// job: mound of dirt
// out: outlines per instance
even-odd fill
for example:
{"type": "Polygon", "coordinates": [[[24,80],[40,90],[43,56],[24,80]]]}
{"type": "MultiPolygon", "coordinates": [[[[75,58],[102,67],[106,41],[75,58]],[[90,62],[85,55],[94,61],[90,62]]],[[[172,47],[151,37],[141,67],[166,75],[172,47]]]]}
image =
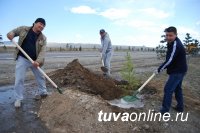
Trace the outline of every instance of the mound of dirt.
{"type": "MultiPolygon", "coordinates": [[[[187,97],[184,97],[186,105],[185,104],[186,109],[181,119],[187,118],[185,114],[189,112],[188,122],[184,122],[180,120],[176,121],[145,121],[141,120],[137,121],[129,121],[131,120],[125,122],[121,120],[123,113],[127,114],[136,113],[137,115],[140,113],[146,112],[147,116],[149,111],[155,112],[160,107],[163,95],[163,91],[162,89],[164,85],[160,78],[152,80],[148,85],[141,93],[149,95],[145,99],[145,105],[143,108],[139,109],[132,108],[128,109],[123,109],[116,107],[110,106],[105,99],[112,99],[120,97],[123,91],[114,84],[116,84],[115,80],[109,79],[109,80],[95,74],[82,66],[78,61],[79,60],[75,60],[70,63],[63,69],[58,70],[50,73],[51,78],[60,86],[63,87],[63,94],[61,95],[58,93],[53,93],[45,99],[42,102],[40,109],[38,113],[38,117],[45,122],[46,125],[50,132],[55,133],[78,132],[82,133],[83,132],[92,133],[97,132],[101,133],[108,132],[145,132],[173,132],[177,133],[182,132],[199,132],[199,104],[198,100],[190,99],[194,97],[193,96],[190,91],[184,90],[185,94],[187,94],[187,97]],[[104,112],[104,116],[100,117],[108,121],[99,121],[100,116],[99,115],[100,110],[104,112]],[[113,119],[119,115],[117,122],[113,119]],[[95,96],[90,94],[101,95],[99,96],[95,96]],[[107,120],[112,118],[111,122],[107,120]]],[[[170,109],[172,118],[176,118],[177,111],[170,109]]],[[[138,116],[133,115],[133,119],[138,116]]],[[[153,115],[151,113],[151,118],[153,115]]]]}
{"type": "Polygon", "coordinates": [[[123,92],[119,87],[117,87],[115,80],[111,79],[106,79],[102,76],[96,74],[84,67],[79,63],[78,59],[75,59],[67,65],[64,69],[60,69],[52,72],[49,74],[51,79],[60,87],[66,88],[67,87],[73,87],[80,90],[80,91],[85,92],[90,94],[99,95],[104,99],[107,100],[111,100],[116,98],[120,98],[122,96],[123,92]]]}
{"type": "Polygon", "coordinates": [[[107,114],[101,117],[101,119],[109,119],[110,115],[114,113],[116,116],[120,114],[126,113],[127,114],[143,112],[143,111],[148,112],[149,108],[144,110],[142,109],[137,109],[133,108],[127,109],[122,109],[117,107],[111,106],[101,97],[93,96],[87,93],[71,88],[73,87],[68,87],[61,96],[59,93],[54,93],[42,101],[42,104],[38,113],[38,117],[45,122],[46,127],[48,128],[51,133],[66,133],[70,132],[79,133],[108,133],[106,132],[115,133],[120,133],[124,132],[128,133],[137,132],[163,132],[163,125],[162,127],[163,122],[155,121],[152,126],[148,126],[149,122],[139,121],[122,121],[120,116],[117,121],[114,121],[113,116],[111,121],[103,121],[99,120],[100,116],[99,117],[100,110],[107,114]]]}
{"type": "MultiPolygon", "coordinates": [[[[101,133],[110,132],[132,132],[136,124],[139,124],[136,122],[127,122],[127,123],[119,121],[102,122],[98,121],[98,114],[101,110],[104,112],[111,112],[115,111],[110,107],[112,106],[108,106],[107,102],[100,97],[92,96],[85,93],[74,89],[70,87],[68,89],[63,92],[65,93],[61,95],[57,93],[54,93],[48,97],[43,101],[39,111],[38,116],[43,120],[41,121],[45,121],[45,124],[50,131],[50,132],[55,133],[79,132],[81,133],[88,132],[86,133],[103,132],[101,133]]],[[[116,109],[115,109],[117,113],[120,110],[116,109]]]]}

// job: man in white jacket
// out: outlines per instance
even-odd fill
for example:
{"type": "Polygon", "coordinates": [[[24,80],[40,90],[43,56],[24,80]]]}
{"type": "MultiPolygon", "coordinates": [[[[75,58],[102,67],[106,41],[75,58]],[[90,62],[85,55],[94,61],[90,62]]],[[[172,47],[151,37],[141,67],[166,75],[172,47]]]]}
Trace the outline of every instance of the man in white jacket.
{"type": "Polygon", "coordinates": [[[110,64],[113,52],[112,48],[112,44],[108,33],[103,29],[100,30],[101,42],[101,47],[100,51],[102,54],[102,58],[104,63],[104,67],[109,71],[105,72],[104,71],[104,76],[107,77],[111,76],[110,75],[110,70],[111,72],[110,68],[111,66],[110,64]]]}

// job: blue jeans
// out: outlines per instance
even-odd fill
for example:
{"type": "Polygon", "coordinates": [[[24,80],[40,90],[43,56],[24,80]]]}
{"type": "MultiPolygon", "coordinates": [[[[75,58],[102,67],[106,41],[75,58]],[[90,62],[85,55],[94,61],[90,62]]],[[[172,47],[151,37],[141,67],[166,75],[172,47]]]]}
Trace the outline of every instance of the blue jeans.
{"type": "Polygon", "coordinates": [[[107,53],[103,54],[104,67],[105,67],[109,70],[105,73],[104,74],[109,76],[110,74],[111,69],[111,65],[109,64],[111,64],[111,60],[113,52],[112,51],[108,51],[110,52],[105,52],[107,53]]]}
{"type": "Polygon", "coordinates": [[[177,107],[176,105],[177,110],[182,111],[183,111],[184,107],[183,102],[182,87],[181,89],[183,79],[185,74],[186,73],[182,73],[178,74],[170,74],[168,79],[165,85],[164,90],[164,95],[163,100],[162,107],[160,111],[162,113],[169,112],[171,106],[173,91],[175,94],[175,98],[177,102],[177,107]]]}
{"type": "Polygon", "coordinates": [[[23,100],[24,81],[26,72],[29,67],[32,71],[36,79],[38,85],[38,89],[37,94],[45,94],[47,93],[46,86],[45,77],[40,73],[38,69],[33,66],[31,62],[23,57],[19,56],[18,57],[18,58],[16,62],[15,75],[15,88],[14,86],[15,92],[15,96],[16,100],[23,100]]]}

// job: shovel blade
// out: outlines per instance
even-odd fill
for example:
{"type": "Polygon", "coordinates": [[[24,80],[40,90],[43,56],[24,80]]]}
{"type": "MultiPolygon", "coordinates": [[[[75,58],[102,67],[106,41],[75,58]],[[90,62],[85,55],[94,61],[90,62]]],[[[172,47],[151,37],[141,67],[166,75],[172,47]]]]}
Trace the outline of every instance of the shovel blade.
{"type": "Polygon", "coordinates": [[[123,99],[123,101],[128,102],[128,103],[133,102],[137,100],[138,100],[140,99],[135,96],[125,96],[121,99],[123,99]]]}
{"type": "Polygon", "coordinates": [[[138,100],[140,99],[136,96],[139,94],[139,91],[135,91],[133,95],[125,96],[121,98],[126,102],[133,102],[137,100],[138,100]]]}
{"type": "Polygon", "coordinates": [[[115,99],[108,102],[110,105],[115,106],[122,108],[127,108],[125,109],[134,108],[140,108],[144,107],[144,105],[143,101],[139,100],[135,100],[134,102],[127,102],[121,98],[122,99],[115,99]]]}
{"type": "Polygon", "coordinates": [[[56,88],[60,94],[64,94],[63,93],[60,88],[56,87],[58,88],[56,88]]]}

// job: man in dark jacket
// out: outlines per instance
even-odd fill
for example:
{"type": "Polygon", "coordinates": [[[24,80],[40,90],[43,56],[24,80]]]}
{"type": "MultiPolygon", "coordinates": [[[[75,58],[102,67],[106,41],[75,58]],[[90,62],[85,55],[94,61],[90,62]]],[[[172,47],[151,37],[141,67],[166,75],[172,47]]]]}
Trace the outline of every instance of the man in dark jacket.
{"type": "Polygon", "coordinates": [[[183,102],[182,87],[181,89],[183,79],[187,71],[186,55],[184,47],[182,43],[178,37],[177,36],[177,31],[175,27],[170,27],[165,29],[167,45],[167,50],[166,59],[164,63],[157,69],[157,73],[159,73],[165,69],[167,69],[167,73],[169,76],[164,88],[164,95],[163,100],[162,107],[160,111],[163,114],[167,112],[169,112],[169,110],[171,106],[173,91],[175,94],[175,96],[177,103],[175,110],[179,112],[183,112],[184,107],[183,102]]]}

